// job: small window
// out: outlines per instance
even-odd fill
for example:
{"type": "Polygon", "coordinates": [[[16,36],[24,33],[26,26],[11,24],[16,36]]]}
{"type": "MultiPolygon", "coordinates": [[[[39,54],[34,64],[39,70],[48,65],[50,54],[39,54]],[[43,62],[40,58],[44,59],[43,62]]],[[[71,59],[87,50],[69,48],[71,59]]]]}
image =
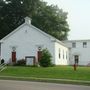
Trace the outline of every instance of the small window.
{"type": "Polygon", "coordinates": [[[72,48],[76,48],[76,43],[74,41],[72,44],[72,48]]]}
{"type": "Polygon", "coordinates": [[[66,50],[66,60],[68,56],[68,52],[66,50]]]}
{"type": "Polygon", "coordinates": [[[87,48],[87,42],[83,42],[83,48],[87,48]]]}
{"type": "Polygon", "coordinates": [[[63,60],[64,58],[64,49],[63,51],[63,60]]]}
{"type": "Polygon", "coordinates": [[[14,45],[12,48],[12,51],[16,51],[16,47],[14,45]]]}
{"type": "Polygon", "coordinates": [[[59,50],[59,60],[61,58],[60,51],[60,47],[59,50]]]}

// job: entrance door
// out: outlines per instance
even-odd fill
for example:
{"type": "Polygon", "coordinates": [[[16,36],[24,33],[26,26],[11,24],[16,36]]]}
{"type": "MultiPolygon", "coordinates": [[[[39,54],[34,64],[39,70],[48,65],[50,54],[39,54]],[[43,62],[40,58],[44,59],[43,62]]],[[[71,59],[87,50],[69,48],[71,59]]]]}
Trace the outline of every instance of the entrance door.
{"type": "Polygon", "coordinates": [[[79,61],[79,55],[74,55],[74,63],[78,65],[79,61]]]}
{"type": "Polygon", "coordinates": [[[42,51],[38,51],[37,55],[38,59],[39,62],[42,56],[42,51]]]}
{"type": "Polygon", "coordinates": [[[35,57],[33,56],[29,56],[25,57],[26,61],[26,65],[35,65],[36,63],[35,57]]]}
{"type": "Polygon", "coordinates": [[[16,51],[12,52],[12,62],[15,63],[16,63],[16,52],[14,52],[16,51]]]}

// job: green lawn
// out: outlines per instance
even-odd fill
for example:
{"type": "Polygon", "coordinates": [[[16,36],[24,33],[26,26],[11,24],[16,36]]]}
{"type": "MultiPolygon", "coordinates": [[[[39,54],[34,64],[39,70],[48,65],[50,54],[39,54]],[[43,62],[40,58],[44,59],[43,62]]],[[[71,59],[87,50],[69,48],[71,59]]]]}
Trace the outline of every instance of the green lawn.
{"type": "Polygon", "coordinates": [[[66,79],[79,80],[83,80],[90,81],[90,67],[79,67],[78,66],[77,71],[74,71],[72,66],[63,66],[51,67],[47,68],[37,67],[19,67],[15,66],[11,67],[13,66],[7,66],[9,67],[5,70],[1,72],[0,71],[0,76],[11,76],[26,77],[30,77],[43,78],[47,78],[62,79],[66,79]]]}

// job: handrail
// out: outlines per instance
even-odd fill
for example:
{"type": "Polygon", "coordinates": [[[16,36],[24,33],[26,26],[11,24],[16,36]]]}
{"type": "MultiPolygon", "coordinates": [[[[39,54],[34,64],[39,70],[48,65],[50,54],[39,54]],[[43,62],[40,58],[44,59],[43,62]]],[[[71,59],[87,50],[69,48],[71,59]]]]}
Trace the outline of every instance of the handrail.
{"type": "Polygon", "coordinates": [[[0,72],[1,72],[8,67],[5,66],[8,64],[2,63],[4,64],[0,64],[0,72]]]}
{"type": "Polygon", "coordinates": [[[3,62],[1,65],[0,63],[0,67],[5,64],[3,62]]]}

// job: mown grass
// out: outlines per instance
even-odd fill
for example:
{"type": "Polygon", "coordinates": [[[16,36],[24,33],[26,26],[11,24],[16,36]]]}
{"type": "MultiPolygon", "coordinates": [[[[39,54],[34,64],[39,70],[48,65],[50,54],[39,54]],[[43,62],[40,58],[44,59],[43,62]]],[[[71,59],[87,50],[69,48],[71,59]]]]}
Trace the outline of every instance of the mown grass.
{"type": "Polygon", "coordinates": [[[38,67],[21,67],[15,66],[11,67],[13,66],[7,66],[9,67],[5,70],[1,72],[0,71],[0,76],[10,76],[25,77],[31,77],[42,78],[46,78],[61,79],[66,79],[77,80],[81,80],[90,81],[90,67],[79,67],[78,66],[77,71],[74,71],[72,66],[62,66],[50,67],[46,68],[38,67]]]}

